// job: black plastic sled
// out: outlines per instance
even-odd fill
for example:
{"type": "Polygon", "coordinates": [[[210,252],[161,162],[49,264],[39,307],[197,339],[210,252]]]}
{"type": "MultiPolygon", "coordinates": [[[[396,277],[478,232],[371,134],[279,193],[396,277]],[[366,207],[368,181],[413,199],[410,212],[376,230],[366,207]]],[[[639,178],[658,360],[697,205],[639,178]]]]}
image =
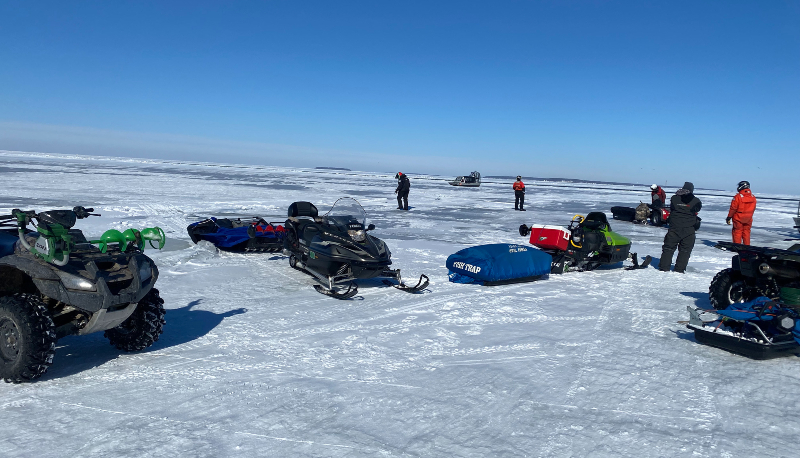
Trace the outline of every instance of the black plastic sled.
{"type": "Polygon", "coordinates": [[[794,330],[798,320],[798,313],[774,303],[766,312],[754,313],[753,318],[741,319],[734,319],[717,315],[720,311],[705,310],[687,307],[691,317],[686,327],[693,331],[697,342],[718,348],[753,359],[761,360],[800,354],[800,345],[797,340],[794,330]],[[710,320],[703,320],[702,313],[715,317],[710,320]],[[768,315],[770,319],[766,321],[760,321],[768,315]]]}

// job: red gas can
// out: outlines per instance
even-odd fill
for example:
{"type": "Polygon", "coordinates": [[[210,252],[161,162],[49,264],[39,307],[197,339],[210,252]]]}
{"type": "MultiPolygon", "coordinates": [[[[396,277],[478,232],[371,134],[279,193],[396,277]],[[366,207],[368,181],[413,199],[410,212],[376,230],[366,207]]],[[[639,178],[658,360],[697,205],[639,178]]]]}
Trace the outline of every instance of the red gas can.
{"type": "Polygon", "coordinates": [[[530,243],[535,246],[547,250],[558,250],[565,251],[568,247],[570,234],[568,230],[560,226],[538,225],[532,225],[530,228],[530,243]]]}

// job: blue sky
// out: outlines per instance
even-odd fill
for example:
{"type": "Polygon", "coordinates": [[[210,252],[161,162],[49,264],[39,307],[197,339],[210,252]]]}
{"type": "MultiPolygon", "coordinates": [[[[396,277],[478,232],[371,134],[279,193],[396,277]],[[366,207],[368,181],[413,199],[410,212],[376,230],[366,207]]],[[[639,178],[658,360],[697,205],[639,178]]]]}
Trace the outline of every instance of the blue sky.
{"type": "Polygon", "coordinates": [[[675,184],[688,180],[700,187],[734,188],[738,180],[750,179],[755,190],[800,194],[800,1],[698,1],[398,2],[0,2],[0,149],[167,158],[299,166],[339,166],[362,170],[424,172],[457,175],[478,169],[485,175],[526,175],[675,184]]]}

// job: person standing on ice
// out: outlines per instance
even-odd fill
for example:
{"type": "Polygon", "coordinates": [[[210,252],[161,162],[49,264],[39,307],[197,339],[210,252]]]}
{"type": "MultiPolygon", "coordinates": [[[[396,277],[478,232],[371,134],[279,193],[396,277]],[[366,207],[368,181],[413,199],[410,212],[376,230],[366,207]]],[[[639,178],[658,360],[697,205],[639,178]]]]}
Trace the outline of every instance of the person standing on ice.
{"type": "Polygon", "coordinates": [[[661,187],[656,184],[652,184],[650,187],[651,191],[651,209],[657,209],[663,207],[666,203],[666,193],[661,187]]]}
{"type": "Polygon", "coordinates": [[[410,187],[410,181],[406,174],[401,173],[403,172],[398,172],[395,177],[399,181],[395,192],[397,195],[398,209],[405,210],[407,211],[409,209],[408,204],[408,198],[410,187]]]}
{"type": "Polygon", "coordinates": [[[750,237],[753,215],[756,208],[756,199],[753,195],[750,189],[750,183],[747,181],[742,181],[738,183],[736,196],[733,198],[726,221],[729,226],[733,220],[732,237],[734,243],[740,243],[746,245],[750,245],[750,237]]]}
{"type": "Polygon", "coordinates": [[[515,210],[526,211],[524,208],[525,190],[525,185],[521,180],[521,176],[517,176],[513,186],[515,193],[515,210]]]}
{"type": "Polygon", "coordinates": [[[673,271],[681,273],[685,272],[696,238],[696,231],[699,227],[699,220],[696,214],[702,209],[702,203],[693,193],[694,187],[691,182],[687,182],[672,196],[670,204],[670,215],[668,221],[670,227],[664,239],[659,266],[659,270],[668,272],[671,266],[674,253],[677,247],[679,253],[673,271]]]}

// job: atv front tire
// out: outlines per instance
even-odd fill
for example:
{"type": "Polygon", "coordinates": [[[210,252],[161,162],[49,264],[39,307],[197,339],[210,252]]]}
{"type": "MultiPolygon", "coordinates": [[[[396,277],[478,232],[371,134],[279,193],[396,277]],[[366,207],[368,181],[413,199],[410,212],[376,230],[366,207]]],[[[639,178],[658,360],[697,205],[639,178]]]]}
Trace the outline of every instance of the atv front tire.
{"type": "Polygon", "coordinates": [[[166,312],[163,306],[164,302],[160,297],[158,289],[153,288],[138,304],[132,315],[125,321],[115,328],[107,330],[104,334],[113,346],[122,351],[129,352],[140,351],[153,345],[159,338],[163,331],[164,319],[166,312]]]}
{"type": "Polygon", "coordinates": [[[18,383],[26,381],[31,381],[43,375],[52,364],[55,352],[56,335],[54,324],[39,295],[16,294],[8,296],[0,297],[0,377],[9,383],[18,383]]]}
{"type": "Polygon", "coordinates": [[[731,268],[728,268],[716,274],[712,280],[709,287],[709,298],[712,305],[715,309],[721,310],[726,308],[733,303],[743,302],[752,298],[745,280],[740,272],[731,268]]]}

